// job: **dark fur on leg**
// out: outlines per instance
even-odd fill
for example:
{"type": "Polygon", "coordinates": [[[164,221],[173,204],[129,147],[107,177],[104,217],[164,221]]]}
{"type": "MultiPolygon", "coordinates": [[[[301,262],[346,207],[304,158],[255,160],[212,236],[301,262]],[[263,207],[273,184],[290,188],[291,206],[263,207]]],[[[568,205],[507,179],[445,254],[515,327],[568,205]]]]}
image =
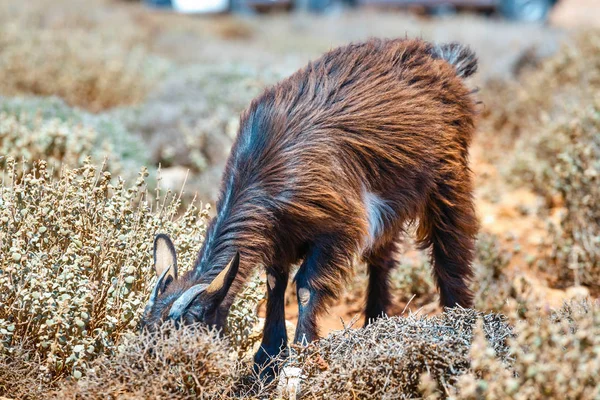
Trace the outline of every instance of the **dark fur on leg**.
{"type": "Polygon", "coordinates": [[[332,244],[344,243],[344,239],[332,236],[318,238],[309,250],[295,278],[297,289],[299,313],[294,342],[304,344],[309,343],[319,338],[317,323],[317,315],[326,310],[326,305],[337,296],[343,285],[346,277],[340,274],[341,271],[346,271],[350,263],[348,256],[340,253],[332,244]]]}
{"type": "Polygon", "coordinates": [[[279,366],[275,357],[280,356],[287,351],[287,343],[288,341],[285,323],[285,293],[288,282],[289,275],[286,269],[267,268],[267,290],[268,296],[265,323],[263,330],[263,338],[260,348],[254,357],[254,371],[262,379],[271,380],[278,374],[279,366]]]}
{"type": "Polygon", "coordinates": [[[465,167],[463,176],[458,179],[449,178],[439,185],[436,196],[432,198],[421,220],[418,234],[421,246],[425,248],[431,246],[431,255],[434,274],[440,293],[440,304],[445,307],[452,307],[459,306],[467,308],[471,307],[473,303],[473,294],[469,287],[473,274],[471,264],[474,257],[475,239],[478,228],[478,224],[472,199],[470,172],[465,167]]]}
{"type": "Polygon", "coordinates": [[[365,259],[368,265],[369,277],[367,300],[365,310],[365,326],[377,319],[387,314],[392,301],[389,285],[389,276],[396,263],[394,257],[397,247],[396,242],[390,242],[371,254],[365,259]]]}

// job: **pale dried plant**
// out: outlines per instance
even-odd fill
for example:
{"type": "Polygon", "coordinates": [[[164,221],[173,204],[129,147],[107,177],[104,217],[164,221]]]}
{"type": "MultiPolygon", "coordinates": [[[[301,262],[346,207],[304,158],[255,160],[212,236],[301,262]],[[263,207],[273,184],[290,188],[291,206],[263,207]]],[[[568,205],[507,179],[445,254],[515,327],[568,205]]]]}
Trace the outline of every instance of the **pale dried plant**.
{"type": "Polygon", "coordinates": [[[560,215],[560,225],[551,225],[549,238],[545,244],[551,249],[550,257],[542,261],[542,266],[556,276],[556,282],[562,286],[584,285],[599,289],[600,285],[600,204],[598,200],[600,196],[600,102],[596,105],[572,112],[572,120],[549,129],[548,140],[554,137],[562,138],[562,149],[548,157],[548,161],[553,167],[546,169],[543,180],[547,187],[547,193],[561,198],[563,211],[560,215]]]}
{"type": "MultiPolygon", "coordinates": [[[[45,160],[48,169],[57,177],[63,166],[81,167],[86,159],[90,154],[95,163],[101,164],[105,155],[113,152],[111,144],[107,141],[99,142],[97,132],[92,128],[79,124],[72,124],[56,118],[44,119],[40,117],[31,117],[25,114],[19,115],[4,113],[0,113],[0,168],[5,167],[7,158],[11,157],[17,160],[45,160]]],[[[119,161],[111,158],[106,168],[114,172],[118,171],[119,161]]],[[[14,171],[19,176],[25,171],[21,168],[14,171]]]]}
{"type": "Polygon", "coordinates": [[[600,304],[588,302],[568,303],[559,311],[545,310],[530,312],[527,319],[519,321],[515,328],[516,336],[509,339],[510,354],[508,363],[499,362],[496,352],[484,341],[481,328],[476,330],[474,342],[470,350],[471,372],[458,378],[458,383],[452,390],[452,398],[461,399],[505,399],[509,398],[518,400],[557,399],[598,399],[600,395],[600,378],[597,373],[600,368],[600,304]]]}
{"type": "Polygon", "coordinates": [[[77,382],[68,383],[48,396],[57,399],[97,399],[116,398],[139,399],[226,399],[234,397],[236,383],[242,370],[230,342],[213,331],[197,326],[188,326],[175,330],[171,324],[164,324],[156,334],[138,336],[127,342],[115,356],[105,355],[93,361],[86,377],[77,382]]]}
{"type": "MultiPolygon", "coordinates": [[[[90,361],[102,354],[115,354],[126,339],[136,335],[138,323],[154,281],[152,266],[152,243],[155,233],[164,232],[174,237],[183,270],[192,266],[203,239],[208,217],[208,207],[198,208],[194,203],[182,210],[180,194],[162,193],[158,187],[150,199],[145,182],[147,170],[142,170],[136,182],[128,186],[121,178],[113,179],[111,173],[85,160],[82,167],[74,169],[63,168],[60,178],[53,178],[45,161],[39,161],[18,180],[23,165],[8,157],[0,186],[0,352],[8,354],[22,347],[33,351],[38,359],[46,382],[68,375],[79,378],[86,373],[90,361]]],[[[233,308],[230,323],[236,334],[234,343],[244,347],[244,333],[249,332],[256,319],[256,306],[263,288],[255,279],[233,308]]]]}

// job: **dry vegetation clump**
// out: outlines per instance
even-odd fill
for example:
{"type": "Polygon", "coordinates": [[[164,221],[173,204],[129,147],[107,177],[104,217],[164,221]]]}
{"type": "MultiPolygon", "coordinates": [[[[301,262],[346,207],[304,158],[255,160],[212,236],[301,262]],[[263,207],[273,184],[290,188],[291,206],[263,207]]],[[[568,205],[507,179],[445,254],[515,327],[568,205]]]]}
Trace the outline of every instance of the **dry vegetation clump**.
{"type": "Polygon", "coordinates": [[[600,394],[600,384],[597,372],[600,367],[600,303],[571,302],[558,310],[536,309],[532,307],[524,312],[513,305],[510,315],[515,327],[508,324],[507,318],[499,314],[483,314],[473,310],[451,309],[438,316],[430,317],[409,316],[381,319],[363,330],[346,329],[298,351],[291,365],[302,368],[302,381],[300,389],[303,398],[365,399],[370,398],[398,399],[419,398],[485,399],[535,399],[558,398],[596,399],[600,394]]]}
{"type": "Polygon", "coordinates": [[[521,306],[527,302],[526,296],[515,287],[512,277],[508,275],[506,269],[511,260],[512,254],[506,249],[501,246],[497,237],[493,235],[484,233],[480,233],[476,245],[476,259],[474,264],[475,276],[474,282],[476,290],[474,309],[502,312],[506,309],[508,299],[514,300],[521,306]]]}
{"type": "Polygon", "coordinates": [[[515,399],[519,400],[556,399],[596,399],[600,397],[600,378],[598,374],[600,367],[600,303],[579,302],[567,304],[561,309],[557,311],[542,310],[529,312],[526,320],[521,320],[515,327],[516,337],[508,339],[509,349],[510,369],[500,361],[480,330],[476,334],[470,353],[472,372],[459,377],[452,397],[462,399],[515,399]]]}
{"type": "Polygon", "coordinates": [[[565,104],[586,105],[596,98],[600,84],[600,31],[591,30],[581,33],[569,42],[564,44],[556,54],[539,62],[534,63],[532,67],[524,69],[514,82],[491,80],[481,92],[484,107],[482,111],[482,131],[492,134],[506,146],[513,146],[516,139],[521,138],[532,140],[545,129],[540,124],[548,124],[553,119],[569,113],[572,108],[565,109],[565,104]]]}
{"type": "MultiPolygon", "coordinates": [[[[111,154],[112,150],[109,143],[103,142],[101,148],[97,148],[97,134],[93,129],[79,125],[74,126],[58,119],[44,120],[40,118],[29,118],[25,115],[18,116],[0,113],[0,168],[6,167],[7,158],[31,160],[44,160],[57,177],[63,166],[81,167],[89,154],[93,154],[94,162],[102,163],[103,154],[111,154]]],[[[117,161],[110,160],[110,164],[106,167],[111,170],[117,170],[117,161]]]]}
{"type": "Polygon", "coordinates": [[[0,399],[6,399],[2,396],[7,396],[12,399],[41,399],[50,389],[48,383],[44,381],[44,374],[40,369],[42,364],[34,351],[19,345],[15,345],[10,352],[0,351],[0,399]]]}
{"type": "Polygon", "coordinates": [[[78,108],[71,107],[58,97],[21,97],[9,98],[0,96],[0,122],[4,127],[0,139],[2,146],[2,156],[11,156],[19,160],[23,157],[30,161],[45,159],[55,170],[60,170],[62,166],[80,167],[85,155],[91,155],[97,165],[108,156],[110,172],[123,174],[128,179],[135,179],[135,173],[143,165],[148,165],[148,151],[142,143],[138,136],[129,131],[119,119],[108,113],[93,114],[78,108]],[[47,126],[60,126],[60,131],[44,129],[47,126]],[[62,158],[55,164],[53,158],[58,155],[62,158]]]}
{"type": "MultiPolygon", "coordinates": [[[[7,95],[31,94],[45,96],[55,95],[64,99],[68,104],[84,107],[95,112],[119,105],[139,103],[165,68],[165,63],[149,56],[145,50],[140,37],[127,30],[128,21],[117,19],[114,24],[101,24],[92,17],[83,17],[88,14],[95,15],[93,10],[82,9],[86,3],[72,2],[72,14],[63,10],[66,15],[58,15],[48,10],[54,8],[52,2],[47,1],[1,4],[0,31],[0,93],[7,95]]],[[[94,4],[87,7],[99,8],[94,4]]]]}
{"type": "Polygon", "coordinates": [[[415,315],[380,319],[362,330],[347,329],[334,334],[299,351],[297,358],[291,365],[302,367],[304,380],[300,388],[303,398],[365,399],[370,398],[411,398],[420,397],[422,393],[420,386],[422,375],[426,373],[443,388],[451,386],[459,376],[469,371],[469,350],[475,324],[481,318],[487,338],[499,357],[504,360],[507,356],[506,339],[513,335],[512,330],[500,314],[483,314],[473,310],[451,309],[438,316],[430,317],[419,317],[415,315]]]}
{"type": "Polygon", "coordinates": [[[545,265],[556,277],[558,283],[569,285],[584,285],[600,288],[600,204],[598,200],[600,196],[600,104],[596,107],[589,107],[574,113],[575,119],[567,123],[556,126],[549,134],[562,138],[562,145],[560,150],[548,157],[548,161],[553,167],[545,171],[544,178],[548,194],[558,195],[561,203],[560,224],[552,226],[551,233],[547,243],[552,249],[551,254],[545,265]]]}
{"type": "MultiPolygon", "coordinates": [[[[35,365],[43,384],[54,383],[67,374],[77,379],[88,373],[91,361],[101,355],[114,355],[127,338],[137,335],[137,327],[154,279],[151,248],[154,235],[161,231],[176,237],[177,252],[183,268],[192,266],[206,230],[207,208],[200,210],[193,204],[184,210],[181,206],[181,197],[157,190],[152,201],[145,187],[146,173],[143,169],[136,183],[128,187],[121,178],[113,180],[109,172],[95,167],[87,160],[81,168],[73,169],[63,168],[61,178],[53,178],[45,161],[38,162],[26,173],[19,171],[21,165],[8,157],[0,188],[0,351],[6,363],[0,363],[0,376],[19,369],[18,362],[25,366],[35,365]]],[[[241,347],[246,346],[244,333],[250,331],[256,320],[255,312],[248,311],[262,299],[262,289],[256,277],[252,286],[241,295],[233,309],[229,320],[235,345],[241,347]]],[[[12,395],[8,389],[3,395],[12,395]]]]}
{"type": "Polygon", "coordinates": [[[8,159],[1,188],[0,229],[0,339],[3,351],[10,351],[14,345],[23,343],[34,348],[43,363],[48,380],[67,373],[79,376],[86,371],[88,361],[100,354],[114,351],[122,336],[134,333],[151,286],[151,246],[154,234],[160,231],[169,233],[178,238],[178,248],[183,265],[191,265],[206,226],[206,213],[191,206],[179,216],[179,202],[171,196],[160,198],[152,205],[148,200],[144,185],[145,170],[134,185],[127,187],[121,179],[113,183],[109,172],[100,170],[88,163],[77,169],[63,169],[61,179],[53,179],[45,161],[41,161],[18,182],[16,178],[19,168],[12,159],[8,159]]]}
{"type": "Polygon", "coordinates": [[[435,286],[433,282],[431,265],[426,255],[420,253],[417,260],[408,260],[402,257],[399,262],[392,272],[391,281],[394,292],[398,293],[401,301],[409,301],[413,296],[418,300],[422,299],[425,300],[433,301],[433,293],[435,293],[435,286]]]}
{"type": "Polygon", "coordinates": [[[100,399],[113,398],[142,399],[198,399],[224,399],[232,397],[234,386],[240,371],[240,366],[231,350],[231,344],[216,334],[199,327],[185,327],[174,331],[171,326],[165,325],[158,334],[138,336],[122,347],[116,356],[103,356],[92,362],[87,376],[79,381],[67,384],[51,396],[58,399],[100,399]]]}
{"type": "MultiPolygon", "coordinates": [[[[514,309],[510,316],[517,322],[513,328],[501,314],[484,314],[473,310],[451,309],[438,316],[422,318],[416,315],[380,319],[365,329],[347,329],[335,333],[305,348],[297,347],[286,368],[301,368],[300,394],[302,398],[363,399],[373,398],[396,399],[416,398],[495,399],[513,398],[520,399],[565,398],[595,399],[600,393],[597,371],[600,366],[600,303],[579,302],[567,304],[558,311],[530,309],[523,316],[514,309]]],[[[209,332],[190,328],[172,332],[166,327],[157,337],[140,336],[133,338],[121,347],[116,355],[107,355],[92,361],[86,377],[66,385],[53,394],[58,398],[180,398],[278,398],[283,395],[271,385],[265,386],[246,376],[248,368],[239,362],[228,341],[209,332]]]]}

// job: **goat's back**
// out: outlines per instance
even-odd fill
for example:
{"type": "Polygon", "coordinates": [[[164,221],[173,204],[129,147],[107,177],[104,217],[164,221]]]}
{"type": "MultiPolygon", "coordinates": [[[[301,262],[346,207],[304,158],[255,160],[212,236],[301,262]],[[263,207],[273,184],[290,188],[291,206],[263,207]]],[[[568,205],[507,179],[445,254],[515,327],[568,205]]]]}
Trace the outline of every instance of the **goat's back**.
{"type": "Polygon", "coordinates": [[[363,231],[365,215],[364,193],[374,193],[391,207],[399,219],[413,218],[428,195],[451,169],[467,169],[466,157],[473,130],[475,103],[461,76],[469,76],[476,68],[475,58],[468,49],[455,44],[436,46],[421,40],[373,40],[363,43],[350,45],[332,50],[259,96],[242,116],[240,131],[229,160],[224,186],[234,181],[236,185],[254,190],[270,204],[299,220],[315,220],[315,227],[354,224],[363,231]]]}

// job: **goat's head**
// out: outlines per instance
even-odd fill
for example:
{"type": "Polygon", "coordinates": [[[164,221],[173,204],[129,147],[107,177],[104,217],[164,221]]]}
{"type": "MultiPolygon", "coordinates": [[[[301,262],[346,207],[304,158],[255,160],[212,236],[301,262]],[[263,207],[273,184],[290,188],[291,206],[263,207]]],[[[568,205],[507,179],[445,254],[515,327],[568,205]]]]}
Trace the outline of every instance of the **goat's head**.
{"type": "Polygon", "coordinates": [[[200,323],[219,329],[223,328],[226,320],[228,310],[221,307],[238,271],[239,265],[239,253],[235,255],[225,268],[216,275],[207,273],[204,279],[201,275],[197,280],[192,273],[178,279],[176,252],[172,242],[168,236],[159,233],[154,240],[154,268],[158,279],[142,317],[141,328],[153,331],[170,319],[176,326],[200,323]]]}

